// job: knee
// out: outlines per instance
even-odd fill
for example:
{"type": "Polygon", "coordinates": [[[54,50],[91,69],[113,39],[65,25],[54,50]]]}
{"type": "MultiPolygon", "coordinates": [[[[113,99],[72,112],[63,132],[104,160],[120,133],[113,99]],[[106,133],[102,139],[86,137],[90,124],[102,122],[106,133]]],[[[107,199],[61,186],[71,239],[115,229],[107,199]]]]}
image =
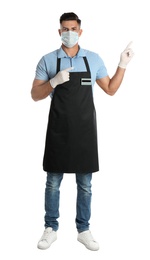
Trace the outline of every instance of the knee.
{"type": "Polygon", "coordinates": [[[85,194],[91,194],[91,186],[92,186],[90,182],[79,182],[78,181],[77,186],[78,191],[79,191],[85,194]]]}
{"type": "Polygon", "coordinates": [[[78,185],[78,191],[80,191],[86,195],[86,194],[89,195],[91,194],[91,185],[78,185]]]}

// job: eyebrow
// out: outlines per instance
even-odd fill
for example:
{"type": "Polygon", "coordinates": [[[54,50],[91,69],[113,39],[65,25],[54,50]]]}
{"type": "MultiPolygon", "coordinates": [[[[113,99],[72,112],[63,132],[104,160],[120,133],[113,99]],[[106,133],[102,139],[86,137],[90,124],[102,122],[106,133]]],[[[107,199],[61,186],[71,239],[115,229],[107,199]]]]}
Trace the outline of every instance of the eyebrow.
{"type": "MultiPolygon", "coordinates": [[[[71,27],[71,29],[78,29],[76,28],[78,27],[75,26],[71,27]]],[[[62,27],[62,29],[70,29],[67,27],[62,27]]]]}

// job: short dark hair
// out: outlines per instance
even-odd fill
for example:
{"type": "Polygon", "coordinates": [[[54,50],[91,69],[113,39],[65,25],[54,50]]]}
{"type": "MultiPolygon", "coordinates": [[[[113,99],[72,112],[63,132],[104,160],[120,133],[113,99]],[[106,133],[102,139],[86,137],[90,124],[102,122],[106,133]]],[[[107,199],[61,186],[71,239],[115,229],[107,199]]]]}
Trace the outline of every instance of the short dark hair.
{"type": "Polygon", "coordinates": [[[81,25],[81,21],[78,16],[74,13],[72,12],[67,12],[69,13],[65,13],[61,15],[60,20],[60,25],[62,22],[63,21],[76,20],[79,25],[81,25]]]}

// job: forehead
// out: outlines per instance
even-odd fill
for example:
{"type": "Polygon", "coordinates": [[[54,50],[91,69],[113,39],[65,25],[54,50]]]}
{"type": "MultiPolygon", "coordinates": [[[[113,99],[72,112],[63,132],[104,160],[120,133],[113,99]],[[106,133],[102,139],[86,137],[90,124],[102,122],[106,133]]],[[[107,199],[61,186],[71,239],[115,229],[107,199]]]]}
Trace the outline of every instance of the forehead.
{"type": "Polygon", "coordinates": [[[76,20],[71,20],[67,21],[62,21],[61,26],[60,24],[61,28],[65,28],[63,27],[68,28],[73,28],[74,27],[79,28],[79,25],[76,20]]]}

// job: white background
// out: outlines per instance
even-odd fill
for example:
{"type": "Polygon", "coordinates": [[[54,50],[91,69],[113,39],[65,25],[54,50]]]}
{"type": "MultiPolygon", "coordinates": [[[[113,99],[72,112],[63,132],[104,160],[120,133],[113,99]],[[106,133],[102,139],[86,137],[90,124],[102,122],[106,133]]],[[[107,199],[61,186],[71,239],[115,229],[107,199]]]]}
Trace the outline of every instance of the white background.
{"type": "Polygon", "coordinates": [[[150,131],[149,116],[150,111],[149,92],[150,85],[149,78],[150,43],[149,36],[149,26],[150,22],[148,0],[138,1],[128,0],[82,1],[34,0],[18,1],[2,0],[0,6],[0,90],[0,118],[1,122],[0,135],[0,204],[1,208],[0,219],[0,233],[1,259],[29,259],[44,260],[57,258],[69,259],[73,257],[77,259],[91,259],[112,260],[139,259],[150,260],[150,255],[150,205],[149,201],[150,195],[150,139],[149,135],[150,131]],[[93,175],[93,191],[91,229],[94,236],[100,243],[100,250],[96,252],[89,251],[84,246],[77,242],[77,234],[75,226],[75,215],[76,187],[74,175],[65,175],[61,187],[60,214],[60,228],[58,232],[58,240],[46,251],[37,250],[37,243],[44,230],[44,204],[45,174],[42,169],[42,161],[50,98],[35,103],[31,98],[30,92],[35,73],[36,64],[43,55],[60,47],[61,42],[58,34],[59,18],[62,13],[71,11],[76,12],[82,21],[83,34],[80,39],[80,46],[99,53],[104,61],[110,77],[115,73],[121,53],[129,42],[133,41],[132,47],[135,54],[132,60],[129,64],[122,85],[114,97],[107,96],[96,84],[94,94],[97,117],[99,145],[100,172],[93,175]]]}

